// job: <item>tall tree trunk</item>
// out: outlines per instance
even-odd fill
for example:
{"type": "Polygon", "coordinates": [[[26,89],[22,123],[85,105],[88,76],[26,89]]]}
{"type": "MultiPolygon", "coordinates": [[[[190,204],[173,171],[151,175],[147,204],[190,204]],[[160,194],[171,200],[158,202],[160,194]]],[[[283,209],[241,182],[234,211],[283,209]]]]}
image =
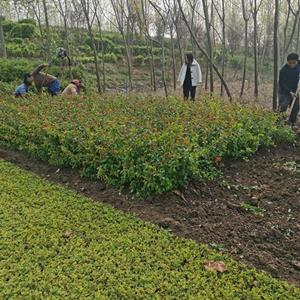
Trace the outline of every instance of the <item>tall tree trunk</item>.
{"type": "Polygon", "coordinates": [[[102,83],[103,81],[102,87],[102,91],[105,92],[106,88],[106,74],[105,67],[104,46],[103,37],[101,21],[98,15],[98,13],[96,13],[96,18],[97,20],[100,37],[101,49],[101,54],[102,72],[102,83]]]}
{"type": "Polygon", "coordinates": [[[244,93],[245,84],[246,78],[247,62],[248,56],[248,26],[249,18],[250,18],[246,11],[245,0],[242,0],[242,5],[244,24],[244,56],[243,69],[242,82],[240,94],[240,97],[242,97],[244,93]]]}
{"type": "MultiPolygon", "coordinates": [[[[226,43],[226,32],[225,23],[226,19],[225,10],[225,0],[222,0],[222,68],[221,73],[224,79],[225,77],[225,61],[226,43]]],[[[225,95],[224,94],[224,86],[222,82],[221,87],[221,96],[225,95]]]]}
{"type": "Polygon", "coordinates": [[[48,63],[49,62],[51,61],[51,47],[50,30],[48,14],[48,10],[46,0],[42,0],[43,7],[45,20],[46,32],[46,39],[47,43],[46,47],[47,47],[46,51],[48,63]]]}
{"type": "MultiPolygon", "coordinates": [[[[290,13],[291,14],[290,6],[288,6],[287,16],[285,20],[285,25],[283,31],[283,37],[282,54],[282,62],[286,61],[285,60],[286,54],[287,35],[287,31],[289,26],[290,13]]],[[[276,3],[275,4],[276,6],[276,3]]]]}
{"type": "Polygon", "coordinates": [[[254,22],[253,27],[254,25],[254,33],[253,40],[254,48],[253,46],[254,56],[254,96],[257,100],[258,96],[258,61],[257,44],[257,40],[258,42],[257,35],[257,19],[258,11],[257,4],[257,0],[254,0],[253,20],[254,22]]]}
{"type": "Polygon", "coordinates": [[[284,55],[285,53],[284,57],[285,56],[287,52],[288,52],[294,38],[295,33],[296,31],[297,25],[299,22],[299,11],[295,14],[295,18],[294,20],[291,34],[289,39],[284,50],[284,55]]]}
{"type": "Polygon", "coordinates": [[[173,83],[173,87],[175,91],[176,89],[176,60],[175,55],[174,38],[173,27],[171,26],[170,30],[171,44],[172,60],[172,67],[173,83]]]}
{"type": "Polygon", "coordinates": [[[274,54],[274,67],[273,74],[274,78],[273,83],[273,110],[275,111],[277,108],[277,102],[278,82],[278,59],[279,55],[278,50],[278,37],[279,17],[279,0],[275,0],[275,6],[274,25],[274,36],[273,40],[274,54]]]}
{"type": "Polygon", "coordinates": [[[4,17],[2,16],[0,16],[0,57],[7,58],[7,55],[5,41],[3,27],[2,22],[4,19],[4,17]]]}
{"type": "Polygon", "coordinates": [[[296,50],[299,54],[300,50],[300,46],[299,48],[300,44],[300,20],[298,23],[297,35],[296,46],[296,50]]]}
{"type": "Polygon", "coordinates": [[[207,0],[202,0],[203,7],[205,18],[205,22],[207,37],[208,52],[209,60],[210,81],[210,91],[212,94],[214,90],[214,86],[213,65],[213,50],[211,36],[211,27],[209,19],[208,7],[207,0]]]}
{"type": "Polygon", "coordinates": [[[94,34],[93,33],[92,26],[89,13],[91,13],[90,12],[85,1],[86,0],[81,0],[81,3],[85,18],[88,28],[88,33],[92,43],[93,54],[94,60],[95,69],[96,73],[97,85],[98,92],[100,93],[102,92],[101,87],[100,73],[98,59],[97,54],[97,50],[95,42],[94,34]]]}

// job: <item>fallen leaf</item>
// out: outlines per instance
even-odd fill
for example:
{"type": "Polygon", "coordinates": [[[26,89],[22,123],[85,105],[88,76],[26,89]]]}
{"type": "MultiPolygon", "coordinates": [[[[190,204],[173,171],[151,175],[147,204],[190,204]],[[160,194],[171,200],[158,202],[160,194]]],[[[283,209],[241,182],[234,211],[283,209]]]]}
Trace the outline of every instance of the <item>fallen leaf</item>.
{"type": "Polygon", "coordinates": [[[64,232],[63,235],[64,238],[70,238],[73,234],[74,233],[70,230],[68,230],[64,232]]]}
{"type": "Polygon", "coordinates": [[[205,269],[209,271],[216,271],[222,273],[228,270],[227,269],[227,268],[224,262],[222,261],[207,261],[205,264],[205,269]]]}

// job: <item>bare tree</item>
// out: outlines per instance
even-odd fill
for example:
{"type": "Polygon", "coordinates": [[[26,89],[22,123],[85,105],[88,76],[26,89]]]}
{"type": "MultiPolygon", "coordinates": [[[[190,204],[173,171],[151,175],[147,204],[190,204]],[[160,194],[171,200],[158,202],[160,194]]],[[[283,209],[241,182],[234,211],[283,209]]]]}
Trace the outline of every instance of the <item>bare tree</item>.
{"type": "Polygon", "coordinates": [[[182,5],[180,0],[176,0],[178,1],[179,8],[182,15],[184,21],[197,46],[199,50],[213,67],[213,69],[216,73],[224,86],[226,93],[230,100],[232,100],[232,97],[230,91],[226,82],[219,71],[216,65],[211,61],[210,62],[210,57],[203,47],[200,44],[191,28],[187,19],[184,13],[182,5]]]}
{"type": "Polygon", "coordinates": [[[207,46],[209,58],[209,62],[210,82],[210,92],[213,93],[214,89],[214,78],[213,69],[214,71],[213,64],[213,50],[211,34],[211,26],[209,16],[208,5],[207,0],[202,0],[203,10],[204,11],[205,23],[207,38],[207,46]]]}
{"type": "Polygon", "coordinates": [[[117,25],[117,29],[118,29],[122,37],[124,43],[125,49],[126,58],[128,74],[129,89],[132,90],[133,87],[132,82],[132,63],[130,47],[129,41],[130,25],[130,14],[129,10],[130,8],[130,4],[128,0],[111,0],[111,2],[115,18],[116,18],[117,25]]]}
{"type": "Polygon", "coordinates": [[[148,0],[151,5],[155,10],[161,19],[163,26],[162,30],[163,30],[161,39],[159,42],[161,47],[162,55],[162,80],[166,97],[168,96],[168,92],[165,75],[165,37],[164,37],[166,29],[166,18],[168,18],[168,12],[164,11],[161,7],[157,6],[155,3],[150,0],[148,0]]]}
{"type": "Polygon", "coordinates": [[[89,36],[91,41],[93,52],[94,61],[96,74],[97,82],[97,88],[99,93],[101,93],[102,92],[101,87],[100,74],[97,51],[93,30],[92,28],[95,16],[94,14],[92,18],[90,17],[91,9],[89,0],[80,0],[81,5],[86,21],[88,29],[89,36]]]}
{"type": "Polygon", "coordinates": [[[275,0],[275,5],[274,24],[274,36],[273,40],[274,58],[274,68],[273,73],[274,71],[273,90],[273,110],[275,111],[277,108],[277,104],[278,76],[278,60],[279,56],[278,45],[278,38],[279,18],[279,0],[275,0]]]}
{"type": "MultiPolygon", "coordinates": [[[[221,0],[221,13],[219,10],[217,6],[214,2],[213,0],[212,1],[212,2],[221,22],[222,30],[222,39],[221,37],[222,43],[222,68],[221,73],[223,77],[224,79],[225,77],[225,65],[226,47],[226,23],[225,4],[225,0],[221,0]]],[[[224,87],[222,83],[221,85],[221,96],[225,95],[224,94],[224,87]]],[[[217,30],[213,30],[214,34],[216,31],[217,30]]]]}
{"type": "Polygon", "coordinates": [[[245,1],[246,0],[242,0],[242,11],[244,23],[244,56],[243,69],[242,82],[240,94],[240,97],[242,97],[244,93],[245,84],[246,78],[247,60],[248,56],[248,24],[250,19],[250,15],[247,11],[247,7],[245,1]]]}
{"type": "Polygon", "coordinates": [[[258,79],[258,14],[260,9],[263,2],[263,0],[250,0],[251,9],[253,20],[253,30],[254,28],[253,35],[253,45],[254,65],[254,96],[257,100],[258,96],[258,88],[259,84],[258,79]]]}
{"type": "Polygon", "coordinates": [[[45,22],[46,32],[46,38],[47,44],[46,48],[47,58],[48,61],[51,61],[51,44],[50,29],[48,13],[48,9],[47,5],[46,0],[42,0],[43,7],[44,13],[45,22]]]}
{"type": "Polygon", "coordinates": [[[103,35],[102,24],[102,20],[101,16],[104,16],[104,10],[102,6],[101,8],[101,1],[97,0],[93,0],[94,12],[97,22],[100,37],[101,49],[101,59],[102,67],[101,71],[102,77],[102,91],[105,92],[106,88],[106,78],[105,59],[105,53],[103,35]]]}
{"type": "Polygon", "coordinates": [[[3,29],[2,22],[4,19],[4,17],[0,15],[0,57],[7,58],[7,54],[6,49],[5,41],[3,29]]]}

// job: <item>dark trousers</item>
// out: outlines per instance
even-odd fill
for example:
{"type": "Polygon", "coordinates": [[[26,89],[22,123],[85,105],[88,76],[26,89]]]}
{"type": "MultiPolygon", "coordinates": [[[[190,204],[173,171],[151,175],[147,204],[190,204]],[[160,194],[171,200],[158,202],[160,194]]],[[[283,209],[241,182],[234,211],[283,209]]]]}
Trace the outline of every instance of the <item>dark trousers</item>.
{"type": "Polygon", "coordinates": [[[196,90],[196,86],[186,85],[184,85],[183,88],[184,99],[186,100],[189,99],[190,96],[193,101],[195,100],[196,90]]]}
{"type": "MultiPolygon", "coordinates": [[[[292,102],[293,100],[292,96],[288,94],[279,94],[279,108],[280,112],[286,112],[289,106],[292,102]]],[[[291,124],[295,124],[297,120],[297,116],[299,112],[300,107],[299,102],[299,97],[297,97],[293,108],[288,120],[291,124]]]]}

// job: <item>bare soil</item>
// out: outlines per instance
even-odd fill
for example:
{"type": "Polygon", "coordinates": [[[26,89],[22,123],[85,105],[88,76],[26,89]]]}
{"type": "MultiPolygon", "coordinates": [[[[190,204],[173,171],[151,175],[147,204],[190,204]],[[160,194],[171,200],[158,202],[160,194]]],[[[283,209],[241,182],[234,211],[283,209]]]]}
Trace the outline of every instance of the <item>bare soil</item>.
{"type": "Polygon", "coordinates": [[[29,170],[50,181],[64,185],[96,201],[107,203],[120,210],[133,213],[145,221],[149,221],[169,230],[178,236],[190,238],[200,243],[206,243],[217,250],[225,252],[248,265],[267,272],[275,277],[283,279],[300,287],[300,137],[296,145],[282,145],[270,150],[262,150],[247,162],[226,162],[222,168],[224,177],[208,183],[196,182],[190,184],[185,190],[175,191],[162,195],[142,200],[133,198],[131,194],[121,193],[117,190],[105,187],[103,183],[80,178],[78,170],[65,168],[59,169],[44,162],[38,161],[21,152],[4,149],[0,149],[0,158],[14,163],[25,169],[29,170]]]}

